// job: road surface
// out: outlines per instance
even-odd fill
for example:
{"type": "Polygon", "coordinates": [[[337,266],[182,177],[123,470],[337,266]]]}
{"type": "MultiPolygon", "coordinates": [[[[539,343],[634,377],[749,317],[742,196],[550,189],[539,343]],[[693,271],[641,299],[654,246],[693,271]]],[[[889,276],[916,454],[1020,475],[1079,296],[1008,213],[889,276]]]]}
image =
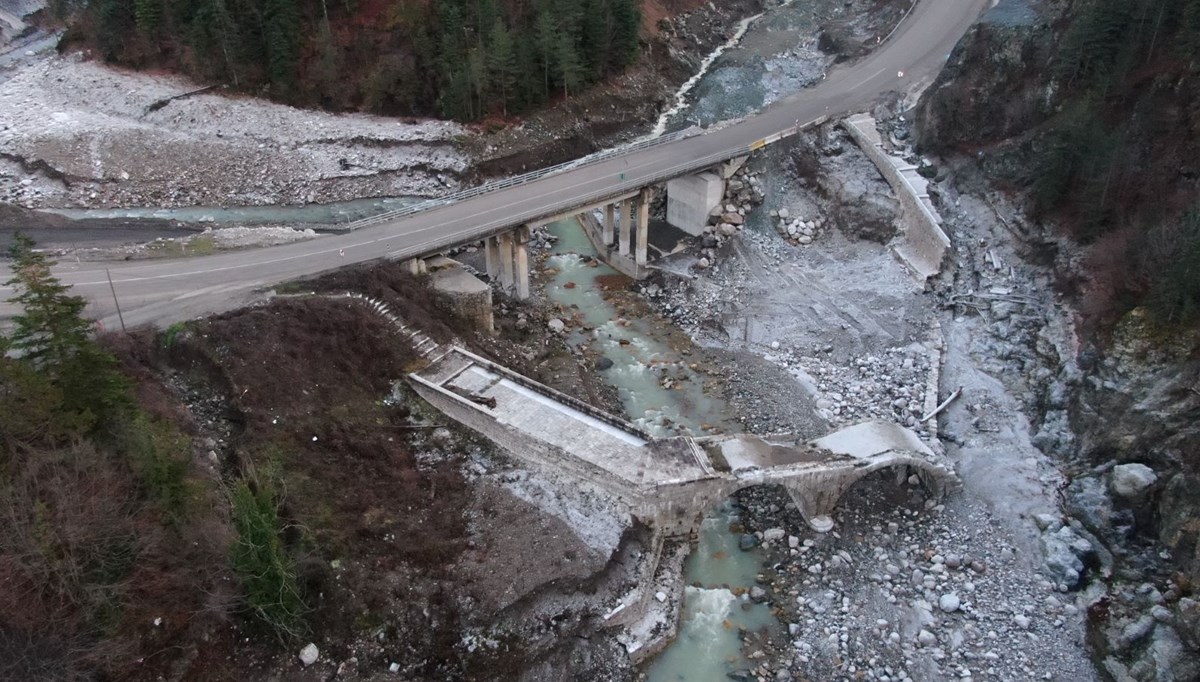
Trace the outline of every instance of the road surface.
{"type": "MultiPolygon", "coordinates": [[[[54,272],[90,302],[88,313],[111,329],[118,321],[105,269],[109,270],[127,325],[161,325],[245,306],[273,285],[352,264],[387,257],[409,257],[477,239],[528,219],[557,213],[581,205],[584,198],[639,187],[701,159],[735,149],[824,116],[837,117],[864,109],[882,93],[906,90],[934,78],[958,40],[986,6],[989,0],[921,0],[885,43],[861,61],[832,71],[824,82],[779,102],[740,122],[704,134],[631,152],[532,181],[338,236],[268,248],[183,259],[104,263],[59,263],[54,272]]],[[[0,302],[0,320],[13,314],[12,306],[0,302]]],[[[13,291],[0,285],[0,299],[7,299],[13,291]]]]}

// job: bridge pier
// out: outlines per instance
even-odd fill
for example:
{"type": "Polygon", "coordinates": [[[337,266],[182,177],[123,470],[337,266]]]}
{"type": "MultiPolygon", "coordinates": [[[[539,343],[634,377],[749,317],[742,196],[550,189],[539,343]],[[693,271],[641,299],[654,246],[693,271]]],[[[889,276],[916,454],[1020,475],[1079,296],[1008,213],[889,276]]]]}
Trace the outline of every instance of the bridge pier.
{"type": "Polygon", "coordinates": [[[634,208],[632,199],[620,201],[617,206],[619,214],[619,225],[618,254],[621,256],[628,256],[630,252],[630,244],[631,232],[634,208]]]}
{"type": "Polygon", "coordinates": [[[405,266],[412,275],[421,275],[427,273],[427,267],[425,259],[419,257],[410,259],[404,262],[405,266]]]}
{"type": "Polygon", "coordinates": [[[498,283],[500,288],[522,300],[528,299],[530,292],[528,246],[531,230],[527,224],[513,230],[489,237],[484,240],[484,246],[487,274],[492,281],[498,283]]]}
{"type": "Polygon", "coordinates": [[[484,244],[486,268],[486,273],[491,280],[496,280],[499,274],[501,257],[498,237],[492,236],[484,239],[484,244]]]}
{"type": "Polygon", "coordinates": [[[530,288],[528,254],[528,244],[530,240],[531,228],[526,224],[517,229],[514,234],[515,238],[515,256],[514,260],[515,270],[515,294],[518,299],[525,300],[530,297],[530,288]]]}
{"type": "Polygon", "coordinates": [[[635,264],[640,267],[646,265],[647,259],[649,224],[649,207],[650,201],[649,188],[643,188],[636,199],[637,207],[637,221],[632,227],[636,233],[635,264]]]}
{"type": "Polygon", "coordinates": [[[616,206],[611,203],[605,205],[604,210],[604,221],[602,226],[601,239],[601,244],[606,247],[611,246],[614,237],[615,219],[615,212],[616,206]]]}

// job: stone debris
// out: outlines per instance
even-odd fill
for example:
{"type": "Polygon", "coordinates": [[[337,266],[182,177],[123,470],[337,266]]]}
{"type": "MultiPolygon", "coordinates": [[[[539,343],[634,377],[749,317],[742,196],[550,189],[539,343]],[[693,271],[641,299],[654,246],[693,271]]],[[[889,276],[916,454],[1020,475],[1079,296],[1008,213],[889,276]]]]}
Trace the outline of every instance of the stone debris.
{"type": "Polygon", "coordinates": [[[300,662],[306,667],[311,665],[317,661],[319,657],[319,649],[315,644],[310,642],[306,646],[302,648],[298,655],[300,662]]]}
{"type": "MultiPolygon", "coordinates": [[[[1056,585],[1016,568],[1010,537],[987,521],[990,512],[970,505],[925,511],[922,490],[903,481],[897,488],[889,475],[853,490],[838,515],[834,534],[820,535],[808,531],[785,495],[765,489],[748,489],[735,496],[749,526],[764,525],[763,535],[777,527],[806,538],[798,543],[763,544],[769,555],[760,582],[762,599],[780,608],[788,632],[757,670],[758,679],[815,679],[920,680],[957,678],[1014,679],[1082,679],[1073,667],[1081,659],[1056,655],[1062,639],[1081,641],[1083,630],[1081,603],[1058,592],[1056,585]]],[[[1139,630],[1129,636],[1147,636],[1139,630]]]]}

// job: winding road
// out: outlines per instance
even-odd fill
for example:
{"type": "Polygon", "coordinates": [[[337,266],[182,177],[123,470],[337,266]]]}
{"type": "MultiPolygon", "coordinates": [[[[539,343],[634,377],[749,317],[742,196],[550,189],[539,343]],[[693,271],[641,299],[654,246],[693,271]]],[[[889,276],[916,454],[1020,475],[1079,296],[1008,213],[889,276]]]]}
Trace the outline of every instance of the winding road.
{"type": "MultiPolygon", "coordinates": [[[[273,285],[352,264],[383,258],[409,258],[482,238],[531,219],[560,213],[585,204],[586,199],[611,195],[678,175],[712,157],[731,157],[765,139],[827,115],[833,119],[865,108],[882,93],[908,90],[933,80],[955,44],[988,4],[988,0],[921,0],[885,43],[864,59],[832,71],[822,83],[771,105],[759,113],[707,133],[620,154],[551,175],[341,235],[281,246],[183,259],[104,263],[59,263],[54,272],[90,302],[88,313],[111,329],[118,321],[105,269],[110,271],[126,325],[162,325],[245,306],[273,285]]],[[[0,319],[12,316],[13,306],[0,302],[0,319]]],[[[11,288],[0,287],[0,301],[12,295],[11,288]]]]}

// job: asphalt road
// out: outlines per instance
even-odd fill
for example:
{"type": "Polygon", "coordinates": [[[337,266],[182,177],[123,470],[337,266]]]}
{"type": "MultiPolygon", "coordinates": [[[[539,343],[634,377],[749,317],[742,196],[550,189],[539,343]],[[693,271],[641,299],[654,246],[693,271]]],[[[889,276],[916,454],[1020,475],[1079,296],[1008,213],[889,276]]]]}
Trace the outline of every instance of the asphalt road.
{"type": "MultiPolygon", "coordinates": [[[[823,83],[779,102],[742,121],[708,133],[628,153],[519,185],[339,236],[274,247],[185,259],[103,263],[59,263],[54,272],[90,301],[89,313],[111,328],[118,322],[105,269],[109,270],[127,325],[166,324],[244,306],[275,284],[352,264],[386,257],[406,257],[473,240],[532,218],[554,214],[583,204],[583,198],[600,196],[642,186],[711,156],[723,154],[823,116],[837,117],[864,109],[883,92],[908,90],[934,78],[957,41],[988,4],[988,0],[921,0],[884,45],[859,62],[832,71],[823,83]]],[[[0,319],[13,315],[12,305],[0,302],[0,319]]],[[[0,299],[8,299],[12,289],[0,286],[0,299]]]]}

